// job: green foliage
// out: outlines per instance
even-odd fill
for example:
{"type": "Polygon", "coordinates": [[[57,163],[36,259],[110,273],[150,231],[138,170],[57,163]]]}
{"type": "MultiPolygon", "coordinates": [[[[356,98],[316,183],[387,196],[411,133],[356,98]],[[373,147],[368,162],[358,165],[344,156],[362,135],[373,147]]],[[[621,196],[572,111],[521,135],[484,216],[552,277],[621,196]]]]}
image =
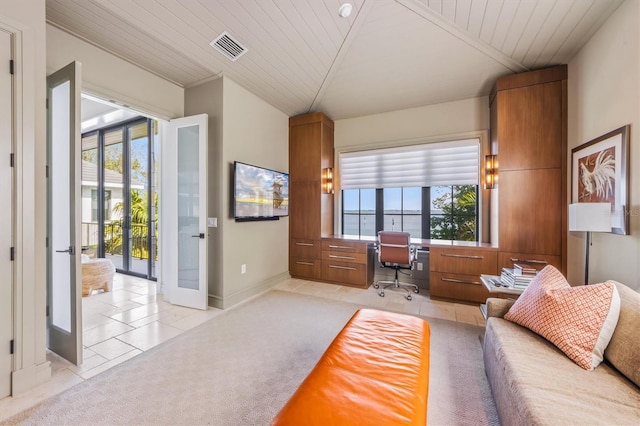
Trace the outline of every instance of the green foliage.
{"type": "MultiPolygon", "coordinates": [[[[148,259],[149,255],[148,233],[149,215],[147,205],[147,197],[140,194],[138,190],[131,189],[131,244],[132,256],[142,259],[148,259]]],[[[111,254],[122,254],[122,236],[123,232],[122,219],[118,219],[113,221],[105,227],[105,251],[111,254]]],[[[158,218],[158,194],[154,192],[154,210],[153,223],[156,242],[158,238],[158,230],[155,226],[158,218]]],[[[113,207],[113,212],[122,217],[124,213],[124,202],[119,202],[113,207]]]]}
{"type": "Polygon", "coordinates": [[[433,206],[437,209],[442,210],[443,214],[431,217],[431,238],[436,239],[453,240],[472,241],[476,241],[476,207],[477,201],[476,186],[472,185],[452,186],[453,192],[450,191],[432,201],[433,206]]]}

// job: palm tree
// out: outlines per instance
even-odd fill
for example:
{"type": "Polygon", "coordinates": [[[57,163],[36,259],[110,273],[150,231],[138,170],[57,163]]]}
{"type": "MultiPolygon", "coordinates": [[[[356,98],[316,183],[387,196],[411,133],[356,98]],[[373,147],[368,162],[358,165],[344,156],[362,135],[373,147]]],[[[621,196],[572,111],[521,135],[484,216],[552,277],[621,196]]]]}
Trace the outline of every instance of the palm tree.
{"type": "MultiPolygon", "coordinates": [[[[144,259],[149,257],[148,236],[149,217],[146,197],[140,195],[139,191],[131,188],[131,218],[132,256],[144,259]]],[[[122,219],[118,219],[111,222],[110,226],[114,229],[120,228],[120,232],[112,233],[113,237],[108,239],[105,231],[105,250],[111,253],[122,253],[122,219]]],[[[114,207],[112,211],[122,218],[124,216],[124,202],[119,202],[114,207]]],[[[154,223],[157,221],[158,213],[157,209],[158,205],[157,193],[154,193],[154,223]]]]}

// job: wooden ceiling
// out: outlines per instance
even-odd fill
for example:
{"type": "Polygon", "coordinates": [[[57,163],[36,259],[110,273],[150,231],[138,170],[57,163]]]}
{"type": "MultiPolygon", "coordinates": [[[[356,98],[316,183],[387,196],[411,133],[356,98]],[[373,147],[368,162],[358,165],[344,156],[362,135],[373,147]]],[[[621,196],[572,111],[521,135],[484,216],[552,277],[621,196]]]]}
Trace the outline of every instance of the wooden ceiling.
{"type": "Polygon", "coordinates": [[[334,120],[485,95],[499,76],[568,62],[617,8],[623,0],[350,0],[354,7],[350,18],[339,18],[338,9],[343,0],[47,0],[47,22],[183,87],[190,87],[224,74],[290,116],[321,110],[334,120]],[[248,52],[233,63],[208,44],[225,30],[247,48],[248,52]]]}

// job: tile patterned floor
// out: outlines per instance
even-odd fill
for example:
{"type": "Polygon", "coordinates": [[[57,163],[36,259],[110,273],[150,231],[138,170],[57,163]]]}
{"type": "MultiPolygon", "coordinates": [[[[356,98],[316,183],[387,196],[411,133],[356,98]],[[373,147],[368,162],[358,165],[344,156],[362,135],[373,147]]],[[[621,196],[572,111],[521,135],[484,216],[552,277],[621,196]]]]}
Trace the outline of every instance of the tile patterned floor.
{"type": "MultiPolygon", "coordinates": [[[[24,394],[0,400],[0,421],[13,415],[160,344],[218,315],[224,311],[213,308],[203,311],[176,306],[164,301],[162,295],[157,295],[155,282],[120,274],[116,274],[111,292],[94,294],[83,299],[83,329],[84,361],[81,366],[76,366],[52,353],[46,355],[52,366],[52,377],[50,381],[24,394]]],[[[380,297],[372,287],[366,290],[331,284],[327,284],[296,279],[287,279],[275,286],[275,289],[362,304],[368,306],[483,326],[484,320],[477,306],[435,301],[430,300],[427,293],[412,294],[413,300],[407,302],[404,293],[386,290],[385,297],[380,297]]]]}

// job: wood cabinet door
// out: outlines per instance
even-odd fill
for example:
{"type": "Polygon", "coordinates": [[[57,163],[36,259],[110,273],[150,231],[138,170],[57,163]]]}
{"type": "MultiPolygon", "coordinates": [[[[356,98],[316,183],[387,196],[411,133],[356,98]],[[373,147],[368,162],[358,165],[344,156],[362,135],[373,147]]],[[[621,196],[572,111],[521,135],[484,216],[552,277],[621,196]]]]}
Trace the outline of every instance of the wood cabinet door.
{"type": "Polygon", "coordinates": [[[289,190],[290,192],[289,217],[290,223],[290,238],[295,239],[303,239],[316,240],[320,238],[321,220],[321,191],[320,182],[309,181],[305,182],[295,181],[291,181],[289,190]]]}
{"type": "Polygon", "coordinates": [[[307,124],[294,126],[289,129],[290,134],[289,153],[289,170],[291,182],[321,180],[322,165],[321,162],[321,151],[322,147],[321,140],[321,122],[307,124]]]}
{"type": "Polygon", "coordinates": [[[501,171],[499,187],[499,246],[501,252],[529,253],[533,254],[562,255],[563,216],[561,187],[564,181],[560,169],[542,169],[538,170],[501,171]]]}
{"type": "MultiPolygon", "coordinates": [[[[499,173],[508,170],[549,168],[558,168],[562,167],[563,151],[563,90],[561,80],[553,82],[499,91],[493,108],[497,107],[498,145],[499,173]]],[[[500,177],[500,184],[504,181],[500,177]]]]}

